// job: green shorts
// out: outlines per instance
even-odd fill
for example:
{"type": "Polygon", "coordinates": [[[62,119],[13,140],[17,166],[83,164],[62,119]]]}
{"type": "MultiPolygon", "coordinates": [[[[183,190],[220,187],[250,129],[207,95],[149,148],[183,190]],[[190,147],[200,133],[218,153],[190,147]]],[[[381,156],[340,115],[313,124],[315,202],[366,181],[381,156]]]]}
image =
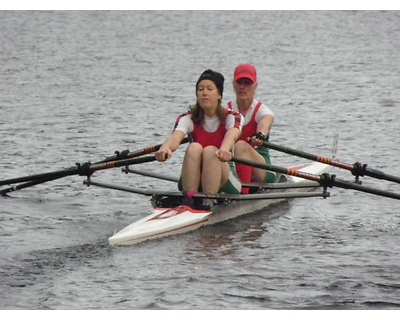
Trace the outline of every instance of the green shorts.
{"type": "MultiPolygon", "coordinates": [[[[265,160],[267,164],[271,164],[270,156],[268,148],[257,148],[256,150],[265,160]]],[[[274,172],[268,171],[265,177],[264,182],[267,183],[271,183],[275,182],[275,179],[276,175],[274,172]]]]}
{"type": "MultiPolygon", "coordinates": [[[[241,183],[237,175],[234,162],[228,162],[230,169],[230,173],[227,181],[226,182],[219,190],[220,193],[236,194],[240,194],[241,192],[241,183]]],[[[182,178],[181,176],[178,182],[178,188],[181,192],[183,188],[182,185],[182,178]]],[[[202,190],[201,184],[198,191],[201,192],[202,190]]]]}

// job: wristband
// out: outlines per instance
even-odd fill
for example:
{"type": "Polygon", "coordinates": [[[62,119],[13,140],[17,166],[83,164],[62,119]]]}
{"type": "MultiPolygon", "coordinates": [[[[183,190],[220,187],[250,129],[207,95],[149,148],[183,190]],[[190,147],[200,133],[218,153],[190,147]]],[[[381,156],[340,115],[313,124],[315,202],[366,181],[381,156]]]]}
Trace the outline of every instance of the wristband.
{"type": "Polygon", "coordinates": [[[263,141],[266,141],[267,137],[263,132],[260,131],[258,132],[253,136],[256,138],[263,141]]]}

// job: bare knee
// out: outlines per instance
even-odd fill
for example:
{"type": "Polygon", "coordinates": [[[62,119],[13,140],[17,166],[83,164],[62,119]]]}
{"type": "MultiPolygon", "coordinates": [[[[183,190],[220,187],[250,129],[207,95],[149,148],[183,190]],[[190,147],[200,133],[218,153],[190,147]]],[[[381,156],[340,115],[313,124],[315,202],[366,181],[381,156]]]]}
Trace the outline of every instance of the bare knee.
{"type": "Polygon", "coordinates": [[[203,148],[202,145],[196,142],[192,142],[194,143],[190,143],[186,151],[186,154],[189,155],[199,155],[203,152],[203,148]]]}
{"type": "Polygon", "coordinates": [[[252,149],[253,149],[251,145],[245,141],[244,140],[240,140],[235,143],[234,150],[235,156],[241,157],[242,156],[247,153],[252,149]]]}
{"type": "Polygon", "coordinates": [[[216,156],[215,154],[218,149],[214,146],[208,146],[203,149],[203,160],[207,159],[211,159],[216,158],[216,156]]]}

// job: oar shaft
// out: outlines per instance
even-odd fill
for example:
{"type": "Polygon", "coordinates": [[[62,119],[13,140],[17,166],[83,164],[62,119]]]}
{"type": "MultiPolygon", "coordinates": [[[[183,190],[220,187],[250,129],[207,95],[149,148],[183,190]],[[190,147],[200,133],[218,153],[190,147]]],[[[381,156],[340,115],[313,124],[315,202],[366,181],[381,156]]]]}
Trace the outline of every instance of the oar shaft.
{"type": "MultiPolygon", "coordinates": [[[[91,170],[95,171],[110,168],[129,165],[129,163],[122,163],[117,161],[124,161],[124,159],[129,159],[138,157],[158,151],[163,144],[160,144],[142,149],[132,152],[125,156],[118,153],[118,155],[104,159],[104,160],[92,164],[88,163],[84,163],[81,167],[79,164],[77,166],[66,169],[53,172],[44,173],[15,178],[8,179],[0,181],[0,186],[4,185],[25,182],[29,182],[23,185],[4,189],[3,195],[6,193],[5,190],[9,190],[8,192],[17,190],[38,184],[64,177],[77,174],[84,175],[89,175],[91,170]],[[37,183],[33,182],[37,180],[37,183]]],[[[189,141],[187,137],[181,141],[181,145],[189,141]]],[[[134,164],[137,162],[133,162],[130,164],[134,164]]],[[[145,162],[145,160],[140,160],[145,162]]]]}
{"type": "MultiPolygon", "coordinates": [[[[144,155],[152,153],[157,151],[161,148],[162,144],[159,144],[157,145],[132,152],[128,154],[128,158],[138,157],[144,155]]],[[[187,137],[183,139],[180,144],[183,144],[188,142],[189,140],[189,138],[187,137]]]]}
{"type": "Polygon", "coordinates": [[[348,189],[352,189],[368,193],[386,197],[400,200],[400,194],[398,194],[388,191],[386,191],[365,186],[362,185],[355,182],[350,182],[334,178],[332,181],[333,185],[340,188],[348,189]]]}
{"type": "Polygon", "coordinates": [[[379,179],[384,180],[400,183],[400,177],[395,176],[386,174],[381,171],[367,168],[367,165],[363,165],[358,162],[354,164],[349,164],[325,157],[309,153],[278,145],[274,144],[270,142],[264,142],[263,145],[268,148],[279,151],[289,154],[330,165],[336,167],[350,171],[355,176],[368,176],[379,179]]]}
{"type": "Polygon", "coordinates": [[[8,193],[26,188],[39,184],[47,182],[58,179],[64,177],[64,175],[60,176],[56,176],[51,178],[46,178],[34,180],[24,183],[19,184],[15,186],[10,187],[2,190],[0,190],[0,195],[4,196],[5,195],[8,193]]]}
{"type": "Polygon", "coordinates": [[[72,167],[68,169],[62,170],[57,171],[53,172],[38,174],[28,176],[17,178],[8,179],[0,181],[0,186],[8,184],[18,183],[23,182],[35,180],[48,179],[52,180],[54,178],[66,177],[67,176],[77,174],[79,171],[78,166],[74,167],[72,167]]]}
{"type": "MultiPolygon", "coordinates": [[[[155,161],[156,160],[155,156],[147,156],[145,157],[140,157],[131,159],[127,159],[115,161],[107,162],[103,164],[100,164],[102,163],[90,165],[90,166],[87,173],[91,173],[89,175],[95,171],[124,166],[128,166],[134,164],[138,164],[155,161]]],[[[80,174],[82,175],[86,175],[87,174],[80,174]]]]}
{"type": "Polygon", "coordinates": [[[258,168],[288,175],[295,176],[309,180],[320,182],[320,180],[321,180],[319,176],[307,173],[301,172],[297,170],[282,167],[270,164],[264,163],[259,163],[238,158],[234,157],[232,157],[231,161],[242,164],[258,168]]]}
{"type": "Polygon", "coordinates": [[[381,171],[372,169],[365,168],[365,170],[364,175],[368,175],[368,176],[383,180],[385,180],[393,182],[400,183],[400,177],[397,177],[392,175],[386,174],[381,171]]]}
{"type": "MultiPolygon", "coordinates": [[[[95,171],[111,168],[143,163],[148,162],[155,161],[155,156],[145,157],[132,159],[128,159],[108,162],[103,164],[99,163],[91,165],[88,163],[83,164],[81,168],[77,167],[73,169],[72,168],[66,172],[65,170],[61,171],[44,174],[35,175],[30,177],[34,177],[28,182],[24,183],[1,190],[0,191],[0,195],[4,196],[8,193],[30,187],[39,184],[47,182],[61,178],[71,175],[77,174],[84,175],[91,175],[95,171]]],[[[17,182],[22,182],[29,177],[24,177],[23,179],[19,178],[17,182]]]]}
{"type": "Polygon", "coordinates": [[[325,157],[318,155],[316,155],[302,151],[297,150],[290,148],[278,145],[269,142],[265,142],[262,144],[266,147],[289,154],[297,156],[308,159],[310,160],[319,162],[351,171],[353,169],[353,165],[348,164],[325,157]]]}
{"type": "MultiPolygon", "coordinates": [[[[105,159],[94,164],[97,164],[114,161],[139,157],[143,155],[146,155],[157,151],[161,148],[162,144],[158,144],[150,147],[148,147],[131,152],[128,153],[128,150],[121,152],[116,152],[116,155],[105,159]]],[[[181,144],[187,143],[189,141],[188,137],[187,137],[182,140],[181,144]]]]}
{"type": "Polygon", "coordinates": [[[294,169],[286,168],[264,163],[259,163],[237,158],[232,156],[232,161],[238,163],[262,169],[276,172],[298,177],[303,178],[308,180],[317,181],[321,186],[326,187],[331,187],[335,186],[341,188],[348,189],[352,189],[386,197],[400,200],[400,195],[392,192],[376,189],[364,186],[360,184],[353,182],[348,182],[343,180],[335,179],[335,176],[325,173],[320,176],[302,172],[294,169]]]}
{"type": "MultiPolygon", "coordinates": [[[[147,162],[156,161],[155,156],[149,156],[147,157],[141,157],[132,159],[128,159],[108,162],[103,164],[99,163],[91,165],[88,163],[83,164],[79,169],[79,167],[72,169],[44,174],[35,175],[30,177],[34,177],[28,182],[4,189],[0,191],[0,195],[5,195],[10,192],[19,190],[42,183],[54,180],[60,178],[75,174],[83,175],[87,175],[89,176],[95,171],[106,169],[143,163],[147,162]]],[[[22,178],[24,179],[19,178],[17,182],[22,182],[28,177],[22,178]]],[[[9,181],[15,180],[17,179],[9,179],[9,181]]]]}

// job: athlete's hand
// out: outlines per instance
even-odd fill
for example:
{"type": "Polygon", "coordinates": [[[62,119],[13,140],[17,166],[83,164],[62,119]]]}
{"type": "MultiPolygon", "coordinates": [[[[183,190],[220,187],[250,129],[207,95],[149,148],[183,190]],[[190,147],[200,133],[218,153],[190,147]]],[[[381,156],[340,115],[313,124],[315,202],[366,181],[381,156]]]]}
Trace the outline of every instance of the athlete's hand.
{"type": "Polygon", "coordinates": [[[170,159],[172,155],[172,151],[168,148],[160,148],[159,151],[156,152],[155,155],[156,160],[160,162],[164,162],[169,159],[170,159]]]}
{"type": "Polygon", "coordinates": [[[266,141],[267,137],[264,133],[260,132],[258,132],[258,133],[248,138],[248,142],[254,146],[257,147],[259,147],[263,146],[264,141],[266,141]]]}
{"type": "Polygon", "coordinates": [[[225,162],[226,162],[230,161],[232,157],[232,153],[228,150],[224,149],[220,149],[216,151],[216,155],[219,160],[225,162]]]}

